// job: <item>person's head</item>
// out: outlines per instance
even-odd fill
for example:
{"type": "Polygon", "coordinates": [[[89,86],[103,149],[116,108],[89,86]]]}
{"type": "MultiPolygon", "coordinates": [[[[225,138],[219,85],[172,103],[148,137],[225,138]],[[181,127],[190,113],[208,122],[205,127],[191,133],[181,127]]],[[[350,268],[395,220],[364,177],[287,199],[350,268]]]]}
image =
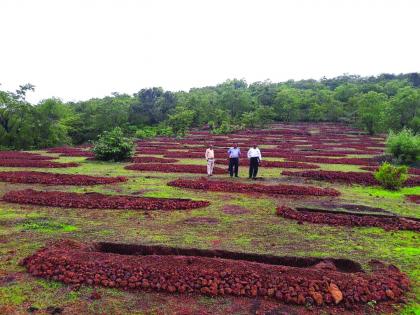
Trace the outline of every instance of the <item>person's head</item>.
{"type": "Polygon", "coordinates": [[[255,150],[257,148],[257,144],[254,144],[253,147],[255,150]]]}
{"type": "Polygon", "coordinates": [[[233,146],[233,148],[237,148],[238,147],[237,143],[234,143],[233,146]]]}
{"type": "Polygon", "coordinates": [[[209,149],[213,149],[213,145],[211,143],[209,146],[209,149]]]}

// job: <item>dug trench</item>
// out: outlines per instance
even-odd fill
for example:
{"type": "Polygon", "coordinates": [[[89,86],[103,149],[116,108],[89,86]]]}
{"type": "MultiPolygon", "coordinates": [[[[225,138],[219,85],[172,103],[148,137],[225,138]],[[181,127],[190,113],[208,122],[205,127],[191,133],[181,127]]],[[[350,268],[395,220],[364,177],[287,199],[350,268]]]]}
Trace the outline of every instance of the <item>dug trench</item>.
{"type": "Polygon", "coordinates": [[[33,276],[56,280],[75,286],[83,284],[134,290],[158,291],[170,293],[178,293],[201,294],[213,296],[221,296],[228,295],[242,297],[265,298],[292,305],[309,305],[352,309],[357,310],[370,301],[393,303],[405,301],[404,293],[409,290],[409,279],[393,265],[386,265],[376,261],[371,272],[364,272],[359,263],[347,259],[300,257],[284,257],[233,252],[220,250],[187,249],[158,246],[150,246],[110,243],[81,243],[69,240],[62,240],[40,250],[21,262],[33,276]]]}
{"type": "Polygon", "coordinates": [[[367,217],[386,218],[391,219],[400,218],[413,221],[416,221],[420,223],[420,218],[400,216],[396,214],[394,214],[390,212],[379,212],[379,211],[375,213],[363,212],[366,209],[360,210],[356,208],[347,207],[343,209],[347,209],[344,211],[336,211],[328,209],[323,209],[303,207],[297,207],[295,208],[297,211],[306,212],[325,213],[336,214],[351,215],[363,217],[367,217]]]}
{"type": "Polygon", "coordinates": [[[281,205],[276,210],[276,214],[287,219],[297,220],[301,224],[305,222],[316,224],[323,224],[337,226],[343,226],[356,227],[360,226],[373,227],[379,227],[388,230],[410,230],[420,232],[420,219],[416,218],[385,214],[373,213],[362,213],[338,211],[300,207],[294,209],[284,205],[281,205]]]}

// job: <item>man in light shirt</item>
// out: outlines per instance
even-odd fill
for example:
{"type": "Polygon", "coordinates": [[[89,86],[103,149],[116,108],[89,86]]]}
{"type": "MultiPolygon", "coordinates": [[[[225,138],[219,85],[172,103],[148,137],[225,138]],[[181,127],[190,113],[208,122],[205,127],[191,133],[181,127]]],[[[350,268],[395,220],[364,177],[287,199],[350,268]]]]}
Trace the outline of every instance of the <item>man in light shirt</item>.
{"type": "Polygon", "coordinates": [[[238,177],[239,162],[240,154],[241,156],[240,148],[236,145],[238,144],[233,144],[235,145],[228,150],[229,160],[229,171],[230,177],[234,177],[233,176],[234,173],[235,177],[238,177]]]}
{"type": "Polygon", "coordinates": [[[255,180],[258,172],[258,167],[262,159],[261,153],[257,145],[254,145],[253,147],[248,150],[247,156],[249,160],[249,176],[250,180],[251,178],[255,180]]]}
{"type": "Polygon", "coordinates": [[[213,171],[215,159],[215,153],[214,155],[213,145],[209,145],[205,153],[205,157],[207,161],[207,172],[208,176],[212,176],[213,175],[213,171]]]}

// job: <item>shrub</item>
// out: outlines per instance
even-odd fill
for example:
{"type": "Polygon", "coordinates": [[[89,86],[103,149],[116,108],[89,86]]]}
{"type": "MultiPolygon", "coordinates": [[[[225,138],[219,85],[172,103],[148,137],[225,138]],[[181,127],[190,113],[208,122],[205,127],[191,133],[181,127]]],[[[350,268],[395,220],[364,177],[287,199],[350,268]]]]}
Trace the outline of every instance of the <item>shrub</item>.
{"type": "Polygon", "coordinates": [[[99,136],[98,141],[94,143],[93,151],[96,159],[100,160],[109,161],[109,160],[120,161],[125,160],[132,157],[133,153],[134,145],[133,141],[129,138],[125,137],[121,128],[117,127],[112,130],[107,132],[105,132],[99,136]]]}
{"type": "Polygon", "coordinates": [[[153,127],[147,126],[140,129],[137,129],[134,136],[140,139],[153,138],[157,136],[158,132],[156,128],[157,127],[153,127]]]}
{"type": "Polygon", "coordinates": [[[420,135],[415,135],[410,129],[404,129],[398,133],[394,133],[391,131],[387,139],[386,145],[388,150],[400,163],[407,164],[413,163],[418,161],[420,157],[420,135]]]}
{"type": "Polygon", "coordinates": [[[408,178],[408,170],[406,166],[394,166],[386,162],[384,162],[374,174],[375,179],[386,189],[394,190],[398,190],[402,187],[404,183],[408,178]]]}

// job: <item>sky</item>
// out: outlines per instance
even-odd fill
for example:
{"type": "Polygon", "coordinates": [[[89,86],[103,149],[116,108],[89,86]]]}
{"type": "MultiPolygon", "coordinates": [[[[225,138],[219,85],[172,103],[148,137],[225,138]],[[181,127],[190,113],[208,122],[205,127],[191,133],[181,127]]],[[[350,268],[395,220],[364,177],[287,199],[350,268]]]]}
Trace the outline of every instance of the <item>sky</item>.
{"type": "Polygon", "coordinates": [[[33,104],[49,97],[58,97],[66,101],[76,101],[109,95],[113,92],[133,94],[143,88],[158,86],[174,91],[217,84],[231,78],[246,79],[248,83],[269,79],[274,82],[336,76],[345,73],[367,75],[390,73],[420,72],[420,46],[418,20],[420,1],[414,0],[176,0],[0,0],[0,90],[14,90],[21,84],[32,83],[37,89],[27,97],[33,104]]]}

